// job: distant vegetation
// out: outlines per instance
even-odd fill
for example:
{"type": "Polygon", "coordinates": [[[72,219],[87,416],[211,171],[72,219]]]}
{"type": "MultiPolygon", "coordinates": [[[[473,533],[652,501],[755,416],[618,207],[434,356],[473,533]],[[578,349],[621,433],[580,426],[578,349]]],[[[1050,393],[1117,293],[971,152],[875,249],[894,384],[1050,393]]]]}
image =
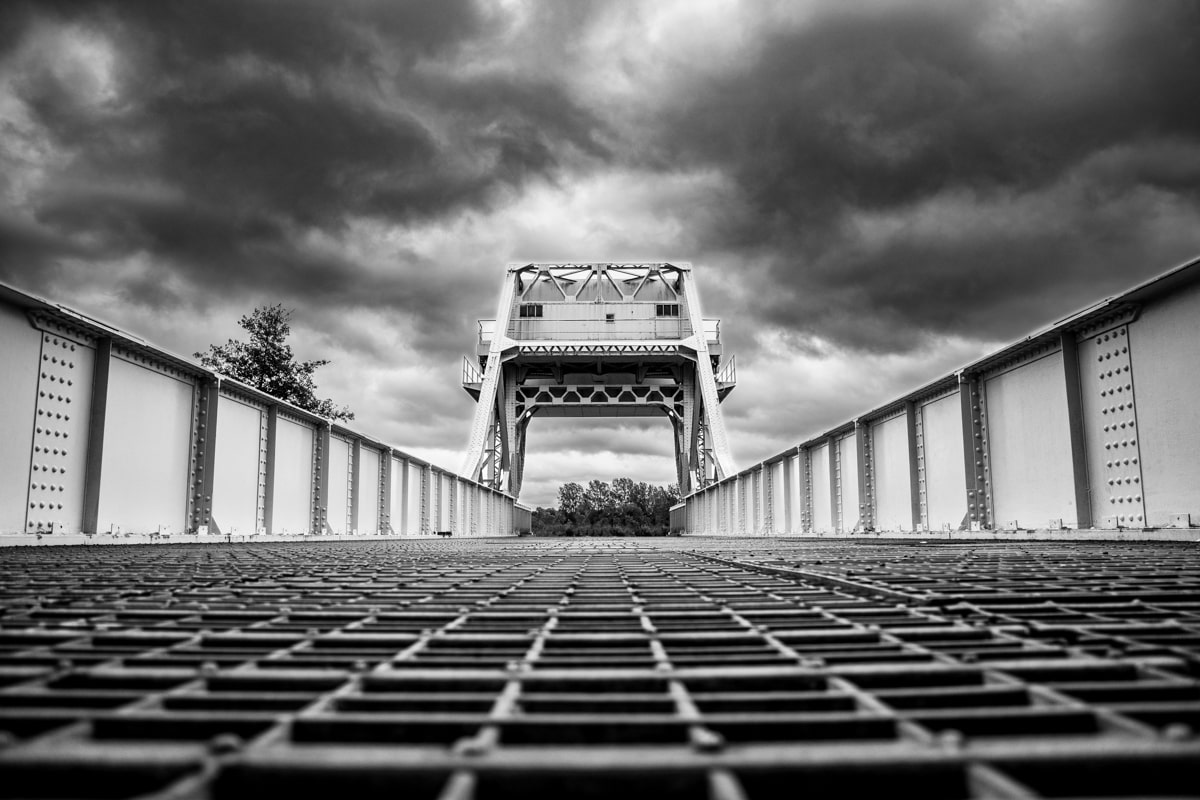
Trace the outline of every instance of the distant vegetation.
{"type": "Polygon", "coordinates": [[[238,324],[249,333],[249,342],[230,340],[225,345],[210,345],[208,352],[193,354],[204,366],[249,385],[263,392],[329,419],[347,421],[354,420],[354,413],[347,407],[338,407],[329,399],[317,399],[313,375],[317,368],[329,364],[328,360],[297,361],[289,344],[291,310],[277,304],[255,308],[251,314],[240,319],[238,324]]]}
{"type": "Polygon", "coordinates": [[[558,508],[537,507],[532,516],[532,533],[536,536],[665,536],[669,530],[669,509],[679,502],[680,496],[677,486],[662,487],[619,477],[610,484],[599,480],[591,480],[586,488],[573,482],[562,485],[558,491],[558,508]]]}

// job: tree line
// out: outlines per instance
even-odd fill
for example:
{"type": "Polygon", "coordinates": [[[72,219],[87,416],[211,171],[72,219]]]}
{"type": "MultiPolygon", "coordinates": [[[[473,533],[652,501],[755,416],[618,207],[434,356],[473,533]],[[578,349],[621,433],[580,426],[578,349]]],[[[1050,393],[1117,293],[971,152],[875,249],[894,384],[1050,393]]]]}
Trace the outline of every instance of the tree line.
{"type": "Polygon", "coordinates": [[[677,486],[656,486],[626,478],[617,478],[611,484],[598,480],[591,480],[586,487],[574,482],[565,483],[558,489],[558,507],[537,507],[532,514],[532,533],[536,536],[663,536],[669,533],[669,509],[681,500],[677,486]]]}

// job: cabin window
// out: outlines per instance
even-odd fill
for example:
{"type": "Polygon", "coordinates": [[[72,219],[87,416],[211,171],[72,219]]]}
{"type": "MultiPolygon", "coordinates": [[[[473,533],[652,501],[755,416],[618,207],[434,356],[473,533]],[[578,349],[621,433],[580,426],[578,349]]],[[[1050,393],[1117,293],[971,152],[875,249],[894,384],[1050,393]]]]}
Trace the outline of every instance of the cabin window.
{"type": "Polygon", "coordinates": [[[615,322],[615,313],[605,313],[605,322],[615,322]]]}
{"type": "Polygon", "coordinates": [[[680,314],[680,309],[679,304],[656,304],[656,316],[661,317],[678,317],[680,314]]]}
{"type": "Polygon", "coordinates": [[[543,306],[540,304],[522,304],[519,308],[519,318],[539,318],[543,317],[543,306]]]}

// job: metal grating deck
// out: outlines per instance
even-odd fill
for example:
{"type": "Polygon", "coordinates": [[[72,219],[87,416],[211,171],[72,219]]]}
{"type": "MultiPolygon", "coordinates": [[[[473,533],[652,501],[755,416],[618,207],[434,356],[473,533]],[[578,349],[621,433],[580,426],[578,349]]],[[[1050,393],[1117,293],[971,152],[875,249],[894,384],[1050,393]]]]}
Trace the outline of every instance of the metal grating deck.
{"type": "Polygon", "coordinates": [[[398,541],[289,544],[7,549],[0,552],[0,797],[207,798],[333,793],[356,798],[493,798],[572,795],[579,798],[772,798],[831,795],[942,798],[1200,796],[1200,569],[1200,551],[1194,544],[922,544],[691,540],[398,541]]]}

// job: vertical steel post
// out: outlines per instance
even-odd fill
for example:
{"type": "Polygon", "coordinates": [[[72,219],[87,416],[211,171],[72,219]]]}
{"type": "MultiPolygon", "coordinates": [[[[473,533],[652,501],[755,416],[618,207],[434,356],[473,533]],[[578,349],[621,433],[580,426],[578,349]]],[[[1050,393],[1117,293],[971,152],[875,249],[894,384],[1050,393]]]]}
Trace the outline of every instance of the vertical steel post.
{"type": "Polygon", "coordinates": [[[839,483],[840,467],[840,448],[837,436],[829,436],[827,442],[830,501],[831,530],[835,533],[841,532],[841,495],[839,483]]]}
{"type": "MultiPolygon", "coordinates": [[[[218,413],[220,389],[220,378],[199,384],[200,400],[196,458],[195,466],[197,473],[195,484],[197,489],[194,506],[194,523],[197,530],[215,527],[212,515],[212,499],[216,458],[218,413]]],[[[220,533],[219,529],[211,532],[220,533]]]]}
{"type": "Polygon", "coordinates": [[[965,488],[967,501],[967,529],[978,530],[989,528],[987,487],[990,483],[986,475],[986,460],[983,416],[981,412],[983,386],[978,377],[961,372],[958,376],[964,453],[965,488]]]}
{"type": "Polygon", "coordinates": [[[784,487],[783,496],[783,518],[784,532],[788,534],[794,533],[794,512],[791,489],[795,478],[795,468],[792,455],[788,455],[784,457],[782,473],[784,487]]]}
{"type": "Polygon", "coordinates": [[[84,478],[82,532],[87,533],[97,533],[106,417],[106,411],[112,347],[111,337],[97,338],[94,360],[94,366],[89,414],[87,447],[84,478]]]}
{"type": "Polygon", "coordinates": [[[918,459],[917,416],[919,412],[914,401],[905,401],[905,409],[907,440],[908,469],[912,526],[912,530],[916,531],[921,529],[922,520],[920,490],[920,470],[918,459]]]}
{"type": "Polygon", "coordinates": [[[266,466],[264,492],[264,529],[268,535],[273,533],[274,487],[276,467],[276,454],[278,411],[277,405],[270,405],[267,410],[266,456],[266,466]]]}
{"type": "Polygon", "coordinates": [[[348,501],[349,511],[349,533],[357,536],[359,527],[361,494],[360,488],[361,450],[361,441],[355,438],[351,450],[350,489],[348,501]]]}
{"type": "Polygon", "coordinates": [[[859,504],[859,524],[864,531],[873,531],[875,527],[875,504],[873,488],[873,471],[871,461],[872,449],[870,445],[871,430],[869,425],[857,418],[854,423],[856,436],[858,496],[859,504]]]}
{"type": "Polygon", "coordinates": [[[420,498],[420,525],[419,534],[428,536],[431,532],[430,522],[431,488],[431,467],[427,464],[422,466],[421,471],[420,498]]]}
{"type": "Polygon", "coordinates": [[[378,515],[380,532],[386,534],[394,534],[391,523],[393,451],[390,447],[382,451],[380,457],[380,476],[379,509],[378,515]]]}
{"type": "Polygon", "coordinates": [[[410,501],[410,466],[408,458],[400,458],[401,478],[400,532],[401,536],[407,536],[411,534],[409,509],[410,501]]]}
{"type": "Polygon", "coordinates": [[[1077,338],[1072,330],[1061,334],[1060,339],[1065,382],[1068,423],[1072,460],[1073,482],[1077,529],[1093,528],[1091,492],[1088,470],[1077,338]]]}
{"type": "Polygon", "coordinates": [[[329,467],[329,460],[331,432],[329,423],[320,424],[315,433],[316,437],[316,448],[314,468],[314,510],[313,533],[318,534],[324,534],[327,529],[327,518],[330,474],[329,467]]]}

